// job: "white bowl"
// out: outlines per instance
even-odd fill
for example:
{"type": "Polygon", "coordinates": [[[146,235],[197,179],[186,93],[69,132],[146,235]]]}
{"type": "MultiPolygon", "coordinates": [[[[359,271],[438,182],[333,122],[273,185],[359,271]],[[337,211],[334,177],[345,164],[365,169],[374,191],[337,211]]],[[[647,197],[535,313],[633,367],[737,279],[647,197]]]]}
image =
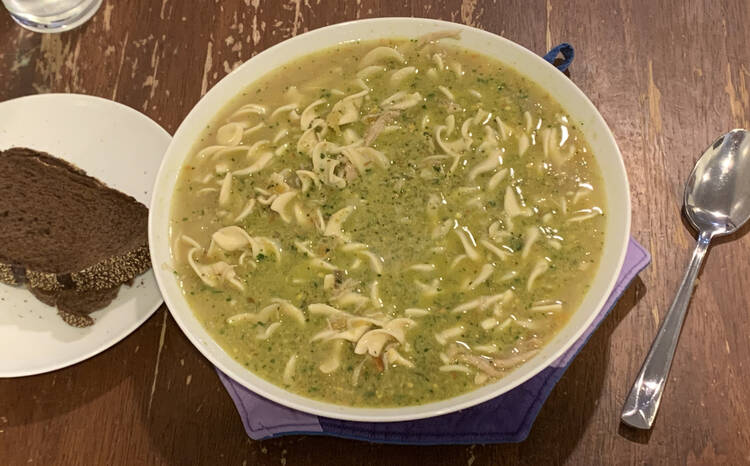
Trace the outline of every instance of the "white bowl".
{"type": "Polygon", "coordinates": [[[149,220],[149,237],[151,254],[157,279],[165,301],[176,321],[195,346],[218,368],[233,379],[259,395],[291,408],[317,415],[346,420],[377,422],[412,420],[440,415],[472,406],[507,392],[535,375],[554,361],[576,341],[593,320],[612,290],[625,256],[630,227],[630,202],[628,182],[622,158],[611,132],[595,107],[573,82],[536,54],[508,40],[487,32],[462,25],[435,20],[412,18],[379,18],[342,23],[315,30],[290,39],[270,48],[249,60],[220,81],[196,104],[177,130],[164,158],[154,187],[149,220]],[[313,400],[287,391],[255,375],[233,359],[214,341],[198,320],[183,296],[170,268],[169,221],[172,195],[181,166],[204,128],[227,103],[250,84],[276,68],[296,58],[343,42],[394,37],[412,38],[423,34],[448,29],[461,31],[460,46],[491,56],[514,68],[547,90],[569,113],[573,120],[582,122],[581,128],[601,168],[607,200],[607,222],[604,247],[598,272],[580,307],[552,341],[534,357],[497,382],[453,398],[423,405],[395,408],[354,408],[313,400]]]}

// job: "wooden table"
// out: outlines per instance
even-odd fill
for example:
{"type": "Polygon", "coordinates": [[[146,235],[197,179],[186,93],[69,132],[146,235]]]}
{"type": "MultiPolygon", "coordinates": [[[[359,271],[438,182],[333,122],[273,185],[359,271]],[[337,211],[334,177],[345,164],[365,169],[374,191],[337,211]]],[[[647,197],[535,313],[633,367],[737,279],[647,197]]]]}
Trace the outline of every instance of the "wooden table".
{"type": "Polygon", "coordinates": [[[546,1],[318,0],[261,1],[107,0],[92,21],[76,31],[59,35],[37,35],[18,28],[5,14],[0,14],[0,100],[36,93],[73,92],[103,96],[139,109],[172,132],[203,93],[231,70],[260,51],[295,34],[345,20],[377,16],[425,16],[461,22],[502,35],[540,54],[561,40],[574,44],[578,54],[570,75],[602,112],[619,142],[630,176],[634,214],[632,234],[653,253],[652,266],[634,283],[555,388],[525,443],[505,445],[425,447],[386,446],[319,437],[293,437],[261,442],[249,441],[231,401],[210,365],[187,340],[163,307],[136,332],[103,354],[68,369],[34,377],[0,380],[0,464],[145,464],[451,464],[750,464],[750,275],[750,241],[743,234],[713,247],[692,303],[656,425],[650,433],[632,431],[618,424],[622,402],[674,293],[692,249],[693,237],[679,217],[683,184],[697,156],[718,135],[731,128],[750,125],[750,32],[750,5],[747,1],[692,3],[651,1],[630,2],[546,1]]]}

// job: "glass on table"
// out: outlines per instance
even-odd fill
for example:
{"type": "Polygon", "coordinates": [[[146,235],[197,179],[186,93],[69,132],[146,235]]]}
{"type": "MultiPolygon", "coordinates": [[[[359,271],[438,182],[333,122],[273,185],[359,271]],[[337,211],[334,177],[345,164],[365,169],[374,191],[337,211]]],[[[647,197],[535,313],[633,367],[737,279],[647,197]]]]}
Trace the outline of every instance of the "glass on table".
{"type": "Polygon", "coordinates": [[[79,26],[84,23],[94,15],[101,5],[102,0],[2,0],[2,2],[14,20],[23,27],[36,32],[51,33],[67,31],[79,26]]]}

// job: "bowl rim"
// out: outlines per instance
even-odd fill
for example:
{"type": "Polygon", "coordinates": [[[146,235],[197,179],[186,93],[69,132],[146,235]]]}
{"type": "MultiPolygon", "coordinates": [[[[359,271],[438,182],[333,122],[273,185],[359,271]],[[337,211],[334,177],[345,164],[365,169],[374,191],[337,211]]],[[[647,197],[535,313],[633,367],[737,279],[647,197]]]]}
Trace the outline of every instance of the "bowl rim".
{"type": "MultiPolygon", "coordinates": [[[[466,25],[441,20],[409,17],[385,17],[355,20],[339,23],[312,30],[285,40],[264,50],[221,79],[196,103],[178,127],[160,166],[152,191],[153,195],[149,211],[149,248],[158,284],[170,313],[189,340],[213,365],[233,380],[259,396],[292,409],[306,413],[336,419],[363,422],[391,422],[415,420],[439,416],[480,404],[510,391],[538,374],[567,352],[588,328],[599,314],[613,290],[625,259],[631,224],[631,204],[629,183],[622,155],[607,123],[594,105],[575,83],[569,80],[570,90],[603,132],[599,135],[614,152],[611,158],[622,185],[624,208],[623,232],[612,232],[609,225],[604,238],[620,233],[618,252],[613,272],[590,315],[572,333],[559,348],[542,359],[532,358],[512,371],[521,374],[511,382],[503,384],[505,377],[490,385],[501,387],[473,397],[480,389],[470,391],[454,397],[425,404],[386,408],[354,407],[324,402],[296,394],[266,380],[240,365],[238,372],[227,364],[238,364],[219,346],[220,351],[230,360],[226,363],[208,347],[213,341],[207,342],[191,331],[184,310],[195,319],[192,309],[180,292],[178,298],[168,292],[166,280],[175,280],[168,264],[171,259],[169,237],[159,241],[157,229],[170,229],[169,214],[160,220],[154,217],[160,202],[165,202],[162,198],[163,184],[168,183],[166,174],[170,160],[179,155],[181,168],[187,154],[172,155],[177,151],[178,141],[189,138],[191,148],[195,141],[195,134],[182,135],[202,107],[227,86],[231,77],[253,66],[259,61],[299,42],[347,28],[386,26],[395,22],[404,22],[433,27],[458,29],[513,49],[531,61],[551,66],[541,56],[510,40],[496,34],[466,25]],[[459,398],[463,400],[450,403],[459,398]]],[[[312,51],[285,54],[284,62],[288,62],[317,50],[323,50],[341,42],[326,41],[312,51]]],[[[232,98],[253,82],[273,70],[269,68],[252,81],[246,82],[242,87],[232,86],[232,98]]],[[[173,184],[166,194],[170,212],[173,184]]],[[[544,85],[518,71],[532,81],[546,90],[544,85]]],[[[383,33],[382,38],[400,36],[383,33]]],[[[561,72],[558,78],[568,80],[561,72]]],[[[203,119],[203,127],[211,120],[203,119]]],[[[597,271],[592,283],[601,272],[597,271]]],[[[582,305],[574,312],[581,312],[582,305]]],[[[466,47],[479,53],[484,52],[466,47]]]]}

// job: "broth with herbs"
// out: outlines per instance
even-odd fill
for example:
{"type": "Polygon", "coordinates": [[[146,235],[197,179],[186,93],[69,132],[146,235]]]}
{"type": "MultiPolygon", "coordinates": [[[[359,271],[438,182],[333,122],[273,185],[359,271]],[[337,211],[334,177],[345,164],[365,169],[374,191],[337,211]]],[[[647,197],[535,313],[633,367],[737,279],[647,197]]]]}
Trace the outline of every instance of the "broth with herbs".
{"type": "Polygon", "coordinates": [[[183,166],[173,199],[171,233],[175,273],[195,314],[226,352],[256,374],[297,394],[338,404],[366,407],[407,406],[445,399],[495,381],[535,355],[552,338],[576,310],[593,279],[603,245],[606,205],[598,166],[576,124],[550,95],[525,77],[495,59],[451,45],[451,33],[418,39],[346,43],[289,63],[251,84],[207,127],[183,166]]]}

